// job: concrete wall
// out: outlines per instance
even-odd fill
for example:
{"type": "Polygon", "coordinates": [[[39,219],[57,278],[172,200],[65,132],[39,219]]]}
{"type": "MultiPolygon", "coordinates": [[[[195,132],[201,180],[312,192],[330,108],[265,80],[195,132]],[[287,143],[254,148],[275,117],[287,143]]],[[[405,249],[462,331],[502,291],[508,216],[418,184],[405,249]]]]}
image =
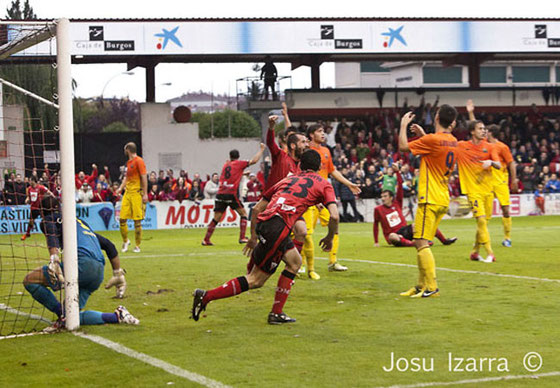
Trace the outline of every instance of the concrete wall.
{"type": "MultiPolygon", "coordinates": [[[[222,166],[228,158],[230,149],[238,149],[242,159],[251,159],[259,149],[260,139],[251,138],[245,139],[233,138],[201,140],[198,136],[198,123],[175,123],[171,116],[171,110],[169,104],[151,104],[147,103],[141,105],[141,121],[143,158],[149,171],[169,168],[173,168],[177,177],[180,169],[186,170],[192,178],[193,173],[199,173],[204,176],[215,172],[220,173],[222,166]]],[[[249,168],[252,172],[257,172],[259,168],[259,163],[249,168]]]]}
{"type": "MultiPolygon", "coordinates": [[[[467,99],[473,99],[477,107],[487,106],[491,107],[502,106],[506,107],[517,106],[529,106],[533,103],[544,106],[544,100],[540,90],[516,90],[516,99],[514,104],[512,90],[495,91],[467,90],[441,91],[432,91],[425,89],[425,101],[433,103],[438,95],[440,96],[440,104],[445,103],[460,107],[465,105],[467,99]]],[[[294,102],[290,109],[326,109],[349,108],[380,108],[374,91],[355,91],[349,92],[342,89],[338,91],[325,91],[321,93],[302,91],[291,92],[290,99],[294,102]]],[[[401,108],[406,97],[410,106],[418,106],[421,98],[415,91],[397,91],[398,105],[401,108]]],[[[395,107],[395,91],[387,91],[384,96],[383,103],[383,108],[390,108],[395,107]]]]}
{"type": "Polygon", "coordinates": [[[7,157],[5,158],[0,157],[0,167],[2,170],[1,179],[3,179],[3,170],[7,168],[12,169],[16,169],[17,173],[24,175],[24,148],[23,125],[24,114],[23,107],[18,105],[9,105],[5,106],[2,106],[0,112],[0,118],[3,122],[2,130],[0,133],[0,140],[5,141],[7,148],[7,157]]]}

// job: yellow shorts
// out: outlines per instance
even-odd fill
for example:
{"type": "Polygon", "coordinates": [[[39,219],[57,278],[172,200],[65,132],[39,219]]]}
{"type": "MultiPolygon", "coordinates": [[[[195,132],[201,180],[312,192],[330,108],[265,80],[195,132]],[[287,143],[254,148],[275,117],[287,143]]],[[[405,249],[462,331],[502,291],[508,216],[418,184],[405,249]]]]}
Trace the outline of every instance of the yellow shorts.
{"type": "Polygon", "coordinates": [[[144,219],[145,207],[142,200],[142,194],[139,192],[125,192],[125,193],[122,199],[120,215],[120,219],[142,220],[144,219]]]}
{"type": "Polygon", "coordinates": [[[327,208],[323,207],[323,208],[320,212],[316,206],[312,206],[307,209],[307,211],[302,215],[306,223],[307,229],[307,234],[312,234],[316,225],[318,218],[320,221],[322,226],[324,227],[328,225],[330,218],[330,214],[327,208]]]}
{"type": "Polygon", "coordinates": [[[414,230],[413,239],[420,239],[433,240],[442,217],[446,214],[448,207],[432,204],[422,203],[424,204],[418,204],[418,208],[416,214],[414,224],[414,230]]]}
{"type": "Polygon", "coordinates": [[[499,184],[501,185],[496,185],[493,187],[493,191],[495,198],[497,198],[501,206],[509,206],[510,204],[510,193],[509,186],[506,184],[499,184]]]}
{"type": "Polygon", "coordinates": [[[467,197],[471,206],[473,217],[477,218],[478,217],[485,216],[488,221],[492,215],[494,197],[493,193],[474,193],[472,194],[467,194],[467,197]]]}

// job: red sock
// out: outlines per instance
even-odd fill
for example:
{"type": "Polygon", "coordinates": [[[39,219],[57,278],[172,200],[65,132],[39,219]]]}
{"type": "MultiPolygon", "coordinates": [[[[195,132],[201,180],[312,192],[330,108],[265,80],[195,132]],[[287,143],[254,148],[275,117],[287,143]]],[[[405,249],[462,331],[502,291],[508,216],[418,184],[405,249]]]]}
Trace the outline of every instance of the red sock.
{"type": "Polygon", "coordinates": [[[34,224],[31,222],[29,222],[28,225],[26,233],[27,237],[28,235],[29,237],[34,224]]]}
{"type": "Polygon", "coordinates": [[[213,300],[221,299],[226,298],[237,295],[248,290],[249,288],[247,280],[245,276],[232,279],[223,285],[211,290],[207,291],[206,295],[204,296],[203,303],[206,304],[213,300]]]}
{"type": "Polygon", "coordinates": [[[276,314],[282,313],[285,304],[289,295],[292,286],[294,282],[295,275],[291,273],[284,269],[278,280],[272,312],[276,314]]]}
{"type": "Polygon", "coordinates": [[[400,239],[399,244],[400,242],[400,246],[409,247],[413,247],[414,245],[415,244],[411,241],[401,236],[400,239]]]}
{"type": "Polygon", "coordinates": [[[304,243],[299,241],[295,239],[291,240],[293,241],[294,245],[299,253],[301,253],[304,243]]]}
{"type": "Polygon", "coordinates": [[[438,229],[437,228],[436,235],[436,236],[442,243],[446,241],[446,239],[442,232],[438,229]]]}
{"type": "Polygon", "coordinates": [[[246,233],[247,223],[248,221],[246,217],[241,217],[240,224],[240,234],[239,239],[245,239],[246,237],[246,233]]]}
{"type": "Polygon", "coordinates": [[[217,225],[217,222],[213,219],[208,226],[206,235],[205,236],[204,241],[210,241],[210,239],[217,225]]]}

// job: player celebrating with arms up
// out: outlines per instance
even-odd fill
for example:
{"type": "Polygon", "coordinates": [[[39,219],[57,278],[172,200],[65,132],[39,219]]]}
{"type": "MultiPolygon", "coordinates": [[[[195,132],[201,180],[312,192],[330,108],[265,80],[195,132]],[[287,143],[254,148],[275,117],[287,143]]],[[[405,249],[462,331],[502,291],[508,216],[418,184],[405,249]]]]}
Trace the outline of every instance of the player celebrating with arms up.
{"type": "Polygon", "coordinates": [[[214,208],[214,216],[207,229],[207,232],[202,242],[202,246],[212,246],[213,244],[210,239],[216,227],[222,218],[225,211],[230,207],[238,213],[241,218],[240,223],[240,228],[239,243],[245,243],[248,241],[245,235],[247,224],[247,214],[239,198],[239,185],[245,168],[258,162],[262,156],[266,146],[261,143],[260,149],[250,161],[243,160],[239,160],[239,150],[231,150],[229,154],[230,158],[223,166],[219,182],[219,188],[216,196],[214,208]]]}
{"type": "Polygon", "coordinates": [[[417,257],[419,272],[418,284],[405,292],[401,293],[402,296],[419,297],[428,297],[439,296],[436,278],[435,260],[429,244],[434,237],[439,224],[449,205],[449,198],[448,179],[454,168],[455,162],[455,153],[457,146],[457,140],[451,133],[456,124],[457,110],[453,107],[444,103],[438,110],[435,117],[436,132],[427,136],[419,125],[413,124],[411,128],[421,137],[408,143],[407,132],[408,126],[416,116],[410,111],[403,116],[399,133],[399,151],[404,152],[410,151],[412,154],[421,156],[421,160],[418,187],[418,208],[415,218],[413,237],[417,251],[417,257]]]}
{"type": "Polygon", "coordinates": [[[290,238],[291,229],[296,221],[308,207],[320,203],[327,207],[330,213],[330,217],[327,236],[320,241],[323,250],[328,251],[332,248],[332,241],[338,230],[339,219],[334,190],[331,184],[316,173],[320,169],[321,159],[317,151],[309,150],[302,154],[300,166],[303,172],[286,178],[264,193],[263,197],[253,209],[251,228],[251,238],[244,249],[245,253],[250,256],[254,266],[249,274],[232,279],[223,285],[208,291],[196,289],[193,294],[192,318],[197,321],[201,313],[211,301],[231,297],[252,289],[262,287],[276,270],[280,261],[284,261],[286,266],[278,280],[273,307],[268,317],[268,324],[280,324],[296,322],[284,313],[283,309],[301,264],[301,257],[290,238]]]}

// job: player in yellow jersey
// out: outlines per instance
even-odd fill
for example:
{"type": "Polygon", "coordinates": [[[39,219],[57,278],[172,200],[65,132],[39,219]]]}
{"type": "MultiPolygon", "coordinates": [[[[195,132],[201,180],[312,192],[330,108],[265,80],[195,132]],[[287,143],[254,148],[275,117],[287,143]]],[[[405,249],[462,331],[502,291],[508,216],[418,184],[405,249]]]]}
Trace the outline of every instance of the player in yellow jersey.
{"type": "Polygon", "coordinates": [[[127,163],[126,176],[116,192],[121,193],[124,188],[126,190],[122,200],[120,215],[120,230],[123,241],[122,252],[126,252],[130,244],[128,237],[128,228],[127,223],[128,219],[134,220],[135,236],[135,247],[133,251],[136,253],[140,252],[140,247],[142,232],[142,228],[141,223],[144,218],[145,205],[148,201],[147,190],[147,173],[145,164],[142,158],[137,155],[137,149],[135,143],[132,142],[125,144],[124,151],[128,159],[127,163]]]}
{"type": "MultiPolygon", "coordinates": [[[[346,186],[355,194],[359,194],[361,190],[359,186],[349,181],[334,167],[330,150],[326,147],[322,146],[325,140],[324,128],[320,124],[316,124],[309,127],[307,133],[310,140],[309,148],[318,152],[321,157],[321,168],[318,174],[327,180],[330,176],[346,186]]],[[[314,249],[313,234],[318,218],[321,222],[321,225],[327,226],[329,221],[330,215],[327,209],[323,207],[312,206],[303,214],[307,227],[307,233],[302,251],[303,265],[307,265],[308,277],[314,280],[319,280],[320,276],[315,272],[314,263],[314,249]]],[[[328,271],[346,271],[347,267],[340,265],[337,261],[337,255],[339,244],[339,236],[338,233],[334,236],[332,249],[329,254],[329,258],[328,271]]]]}
{"type": "Polygon", "coordinates": [[[516,164],[513,158],[510,150],[508,146],[497,139],[500,130],[498,126],[494,124],[488,127],[488,142],[493,145],[496,151],[501,168],[493,171],[493,192],[495,197],[499,201],[502,211],[502,219],[504,234],[504,239],[501,244],[506,247],[511,247],[511,235],[512,221],[510,213],[510,194],[509,179],[511,176],[511,186],[514,191],[517,191],[517,185],[516,164]]]}
{"type": "Polygon", "coordinates": [[[470,256],[471,260],[489,262],[496,261],[491,245],[487,224],[491,217],[493,205],[493,170],[501,167],[494,147],[486,141],[486,129],[484,123],[478,120],[468,122],[468,129],[472,138],[468,141],[462,141],[458,143],[457,160],[462,194],[466,194],[477,224],[477,229],[473,249],[470,256]],[[479,253],[480,246],[484,246],[487,253],[487,259],[483,258],[479,253]]]}
{"type": "Polygon", "coordinates": [[[436,133],[426,135],[423,129],[417,124],[412,124],[411,128],[419,137],[418,139],[408,142],[407,131],[409,125],[416,116],[411,112],[406,113],[402,118],[399,134],[399,148],[401,152],[411,151],[414,155],[421,156],[421,160],[418,183],[418,209],[415,216],[413,237],[415,246],[417,250],[417,260],[419,271],[419,276],[417,285],[399,295],[408,296],[416,298],[440,296],[436,278],[435,260],[429,244],[433,239],[441,219],[447,211],[449,204],[449,198],[448,179],[454,168],[457,145],[457,140],[451,133],[456,124],[457,110],[453,107],[444,103],[438,110],[435,117],[436,133]]]}

